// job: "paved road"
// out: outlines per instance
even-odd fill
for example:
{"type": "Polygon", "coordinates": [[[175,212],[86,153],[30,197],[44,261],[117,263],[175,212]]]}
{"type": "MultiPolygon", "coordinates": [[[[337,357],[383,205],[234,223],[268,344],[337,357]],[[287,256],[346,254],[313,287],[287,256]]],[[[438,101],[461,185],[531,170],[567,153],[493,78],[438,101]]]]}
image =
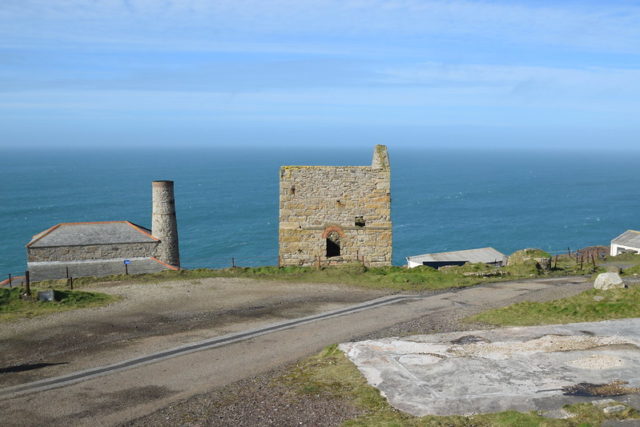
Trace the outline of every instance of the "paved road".
{"type": "Polygon", "coordinates": [[[264,372],[314,353],[329,344],[346,341],[403,322],[435,313],[452,314],[458,310],[503,305],[528,295],[562,288],[564,293],[578,293],[589,286],[583,278],[561,280],[553,279],[492,284],[415,298],[402,298],[393,303],[380,305],[336,316],[326,316],[313,321],[293,324],[257,335],[249,335],[242,340],[194,352],[178,352],[171,358],[160,358],[153,363],[133,364],[130,368],[87,379],[61,387],[19,395],[11,394],[8,389],[0,390],[0,414],[4,425],[114,425],[150,413],[171,403],[264,372]]]}

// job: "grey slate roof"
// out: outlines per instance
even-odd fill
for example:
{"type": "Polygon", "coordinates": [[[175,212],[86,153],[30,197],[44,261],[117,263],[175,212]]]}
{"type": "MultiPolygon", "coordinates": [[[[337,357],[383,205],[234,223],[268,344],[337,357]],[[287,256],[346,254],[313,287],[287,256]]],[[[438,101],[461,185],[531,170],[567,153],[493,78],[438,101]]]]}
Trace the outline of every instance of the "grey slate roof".
{"type": "Polygon", "coordinates": [[[426,254],[408,257],[407,258],[408,261],[420,263],[427,262],[458,261],[463,261],[471,263],[492,263],[498,261],[506,261],[507,256],[493,248],[489,247],[475,249],[438,253],[426,254]]]}
{"type": "Polygon", "coordinates": [[[640,248],[640,231],[631,230],[627,230],[627,231],[612,240],[611,244],[616,244],[636,248],[640,248]]]}
{"type": "Polygon", "coordinates": [[[128,243],[144,243],[158,241],[158,239],[152,236],[150,230],[127,221],[108,221],[104,222],[94,222],[62,223],[52,227],[34,236],[31,241],[27,244],[27,247],[50,247],[128,243]]]}
{"type": "MultiPolygon", "coordinates": [[[[113,275],[125,274],[125,267],[122,259],[101,259],[97,260],[75,261],[31,262],[27,263],[31,281],[52,280],[66,278],[67,268],[71,277],[99,277],[113,275]]],[[[152,257],[129,258],[130,263],[127,268],[129,274],[133,274],[152,273],[175,268],[167,265],[152,257]]]]}

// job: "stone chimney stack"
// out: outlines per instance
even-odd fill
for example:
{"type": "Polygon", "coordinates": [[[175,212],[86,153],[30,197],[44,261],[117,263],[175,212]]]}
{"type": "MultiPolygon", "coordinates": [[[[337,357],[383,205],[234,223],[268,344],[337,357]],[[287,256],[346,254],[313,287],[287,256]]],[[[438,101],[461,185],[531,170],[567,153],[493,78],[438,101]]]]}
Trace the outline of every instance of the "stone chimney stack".
{"type": "Polygon", "coordinates": [[[390,169],[390,164],[386,145],[376,145],[374,149],[374,153],[372,163],[372,169],[390,169]]]}
{"type": "Polygon", "coordinates": [[[161,240],[157,250],[156,257],[163,262],[176,267],[180,267],[178,236],[174,194],[174,182],[166,180],[152,181],[152,235],[161,240]]]}

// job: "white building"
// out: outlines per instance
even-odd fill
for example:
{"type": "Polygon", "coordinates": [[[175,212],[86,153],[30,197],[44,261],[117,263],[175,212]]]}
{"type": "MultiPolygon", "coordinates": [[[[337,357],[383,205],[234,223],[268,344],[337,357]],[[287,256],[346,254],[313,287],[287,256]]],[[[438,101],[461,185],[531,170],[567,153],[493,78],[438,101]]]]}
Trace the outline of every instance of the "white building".
{"type": "Polygon", "coordinates": [[[611,241],[610,254],[612,256],[616,256],[628,252],[640,253],[640,231],[628,230],[611,241]]]}
{"type": "Polygon", "coordinates": [[[501,266],[505,265],[508,257],[495,249],[490,247],[476,249],[438,253],[426,254],[407,257],[407,267],[412,268],[424,265],[436,268],[449,265],[463,265],[466,263],[483,263],[497,266],[501,266]]]}

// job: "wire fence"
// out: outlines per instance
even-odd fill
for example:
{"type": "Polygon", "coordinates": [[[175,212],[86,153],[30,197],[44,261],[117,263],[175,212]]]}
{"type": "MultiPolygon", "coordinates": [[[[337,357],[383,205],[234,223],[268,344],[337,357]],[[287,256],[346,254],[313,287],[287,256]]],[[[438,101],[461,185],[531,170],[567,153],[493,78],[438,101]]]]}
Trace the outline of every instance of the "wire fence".
{"type": "Polygon", "coordinates": [[[26,271],[21,273],[10,273],[5,275],[6,278],[4,280],[0,280],[0,287],[10,287],[8,288],[15,287],[24,286],[26,282],[26,271]]]}
{"type": "MultiPolygon", "coordinates": [[[[186,264],[181,267],[184,269],[216,269],[250,267],[265,267],[269,266],[278,267],[283,264],[279,256],[269,255],[264,256],[238,257],[233,256],[227,257],[219,257],[209,258],[206,263],[190,264],[186,264]]],[[[560,257],[568,256],[575,260],[578,264],[592,263],[603,260],[609,254],[608,247],[600,246],[595,246],[579,249],[572,249],[570,246],[565,249],[546,250],[556,261],[560,257]]],[[[9,273],[4,275],[4,279],[0,280],[0,288],[24,287],[30,283],[28,270],[23,272],[9,273]]],[[[315,256],[313,262],[313,266],[320,268],[338,264],[336,261],[319,256],[315,256]]],[[[66,279],[73,280],[74,272],[72,268],[66,268],[66,279]]],[[[358,256],[356,261],[365,266],[369,264],[364,256],[358,256]]],[[[116,274],[129,274],[125,267],[121,273],[113,273],[116,274]]],[[[60,279],[65,279],[65,277],[60,277],[60,279]]],[[[81,277],[76,274],[75,277],[81,277]]]]}
{"type": "Polygon", "coordinates": [[[183,265],[180,267],[187,269],[193,269],[204,268],[217,269],[233,267],[250,267],[273,266],[278,266],[280,262],[279,256],[274,256],[242,257],[233,256],[227,257],[218,257],[208,258],[206,262],[189,264],[189,263],[183,265]]]}

